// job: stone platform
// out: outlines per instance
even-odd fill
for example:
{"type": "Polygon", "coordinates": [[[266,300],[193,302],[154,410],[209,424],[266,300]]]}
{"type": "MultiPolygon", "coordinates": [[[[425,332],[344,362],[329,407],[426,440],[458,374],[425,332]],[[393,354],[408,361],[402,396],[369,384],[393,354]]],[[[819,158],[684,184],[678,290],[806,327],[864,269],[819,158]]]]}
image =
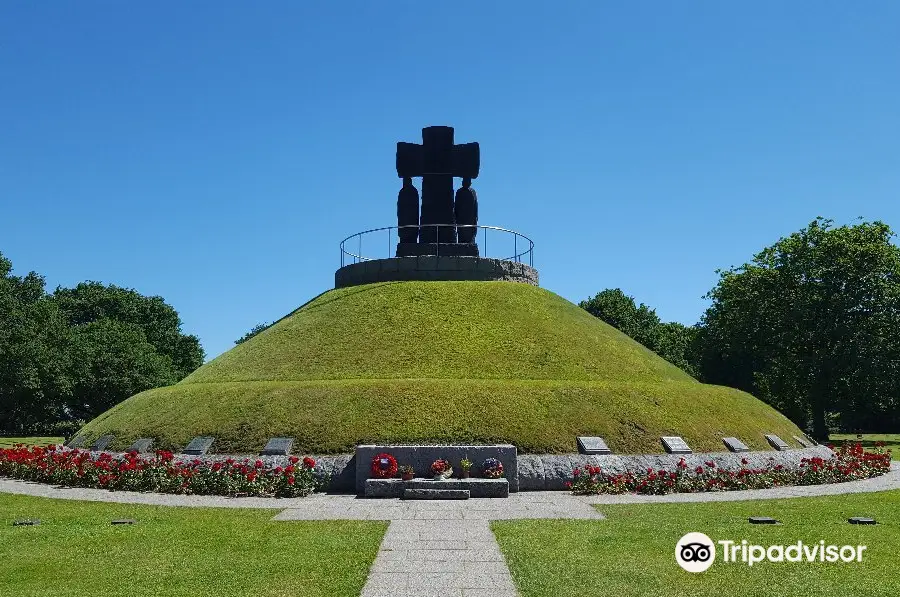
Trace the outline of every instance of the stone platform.
{"type": "Polygon", "coordinates": [[[466,256],[423,255],[369,260],[346,265],[335,272],[335,288],[339,288],[380,282],[401,281],[508,281],[539,285],[538,271],[527,264],[500,259],[466,256]]]}
{"type": "Polygon", "coordinates": [[[400,479],[382,479],[372,478],[365,481],[364,496],[368,498],[394,498],[405,497],[406,490],[411,490],[415,493],[426,491],[466,491],[471,498],[505,498],[509,496],[509,481],[504,478],[497,479],[479,478],[459,479],[453,478],[437,481],[425,478],[418,478],[408,481],[400,479]]]}

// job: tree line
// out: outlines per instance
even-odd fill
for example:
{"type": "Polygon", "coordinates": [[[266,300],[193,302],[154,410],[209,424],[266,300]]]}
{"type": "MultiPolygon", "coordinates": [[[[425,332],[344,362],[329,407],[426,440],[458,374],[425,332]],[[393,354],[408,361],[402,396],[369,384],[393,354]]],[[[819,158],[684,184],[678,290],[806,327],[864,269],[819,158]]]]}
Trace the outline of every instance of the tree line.
{"type": "Polygon", "coordinates": [[[833,431],[896,432],[900,425],[900,249],[892,241],[895,235],[889,226],[879,221],[835,227],[831,220],[818,218],[803,229],[765,248],[742,266],[717,271],[720,280],[705,296],[711,303],[697,324],[663,323],[652,308],[636,302],[619,289],[604,290],[579,305],[704,382],[739,388],[767,401],[820,441],[833,431]]]}
{"type": "Polygon", "coordinates": [[[13,276],[12,262],[0,253],[0,433],[9,435],[30,434],[68,435],[84,421],[89,420],[130,396],[147,389],[175,383],[202,364],[204,356],[198,337],[181,333],[181,321],[177,312],[159,296],[144,296],[133,290],[88,281],[71,288],[58,287],[51,294],[46,291],[44,278],[33,271],[23,276],[13,276]]]}

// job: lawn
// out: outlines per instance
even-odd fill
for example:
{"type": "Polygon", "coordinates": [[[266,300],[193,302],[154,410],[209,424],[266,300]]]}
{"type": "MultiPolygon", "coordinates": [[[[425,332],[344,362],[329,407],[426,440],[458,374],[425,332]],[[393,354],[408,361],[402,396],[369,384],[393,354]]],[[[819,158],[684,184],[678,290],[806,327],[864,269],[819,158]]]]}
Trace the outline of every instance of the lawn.
{"type": "Polygon", "coordinates": [[[492,525],[522,597],[583,597],[601,595],[630,596],[663,595],[670,597],[770,597],[774,595],[818,595],[895,596],[900,593],[898,546],[900,542],[900,490],[880,493],[731,503],[627,505],[598,507],[609,518],[604,521],[532,520],[496,522],[492,525]],[[828,544],[868,545],[862,563],[760,563],[750,567],[743,564],[723,563],[720,547],[715,562],[708,572],[693,574],[683,571],[674,560],[675,544],[685,533],[703,532],[716,541],[723,539],[744,540],[761,545],[815,543],[822,539],[828,544]],[[748,516],[771,516],[784,523],[777,526],[748,525],[748,516]],[[849,525],[846,519],[852,516],[872,516],[881,523],[876,526],[849,525]]]}
{"type": "Polygon", "coordinates": [[[158,595],[170,597],[237,596],[276,597],[300,595],[307,597],[359,596],[387,525],[382,522],[337,521],[271,522],[276,510],[250,510],[164,507],[82,502],[0,494],[0,595],[22,597],[72,597],[158,595]],[[12,526],[14,519],[41,519],[39,527],[12,526]],[[137,525],[112,526],[110,521],[122,518],[136,519],[137,525]]]}
{"type": "Polygon", "coordinates": [[[44,446],[52,444],[58,444],[63,442],[64,438],[58,437],[0,437],[0,448],[7,448],[15,446],[16,444],[35,445],[44,446]]]}
{"type": "Polygon", "coordinates": [[[845,442],[860,443],[865,447],[869,448],[874,446],[877,442],[884,442],[885,448],[890,450],[892,454],[892,460],[900,460],[900,434],[863,434],[862,439],[858,439],[856,434],[831,434],[828,439],[836,445],[839,445],[845,442]]]}

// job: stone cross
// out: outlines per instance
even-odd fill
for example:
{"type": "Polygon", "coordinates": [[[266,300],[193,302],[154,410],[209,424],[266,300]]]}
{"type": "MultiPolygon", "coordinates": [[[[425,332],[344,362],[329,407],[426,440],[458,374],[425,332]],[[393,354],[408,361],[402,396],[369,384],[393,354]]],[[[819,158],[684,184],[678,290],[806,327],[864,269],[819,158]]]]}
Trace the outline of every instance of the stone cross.
{"type": "MultiPolygon", "coordinates": [[[[453,178],[475,179],[478,175],[480,164],[479,143],[454,144],[454,128],[445,126],[430,126],[422,129],[423,144],[397,142],[396,167],[398,176],[404,180],[404,187],[408,189],[413,177],[422,177],[422,192],[419,243],[436,243],[434,224],[455,224],[453,178]]],[[[452,225],[439,228],[438,238],[441,243],[457,243],[456,230],[452,225]]],[[[398,202],[398,221],[401,226],[412,221],[411,200],[404,204],[404,213],[400,213],[400,205],[398,202]]]]}

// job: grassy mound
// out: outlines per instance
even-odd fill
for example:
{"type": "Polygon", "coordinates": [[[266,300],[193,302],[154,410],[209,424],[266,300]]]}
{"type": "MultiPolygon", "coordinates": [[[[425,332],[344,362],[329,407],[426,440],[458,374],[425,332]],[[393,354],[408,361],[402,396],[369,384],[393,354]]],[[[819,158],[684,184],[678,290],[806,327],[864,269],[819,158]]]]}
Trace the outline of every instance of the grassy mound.
{"type": "Polygon", "coordinates": [[[512,442],[523,452],[573,452],[577,435],[603,435],[616,452],[660,452],[660,435],[680,434],[697,450],[720,450],[722,436],[735,435],[753,447],[766,448],[763,433],[776,433],[787,439],[800,431],[776,411],[746,393],[700,383],[617,330],[549,291],[522,284],[490,282],[399,282],[348,288],[326,292],[258,335],[203,366],[179,384],[138,394],[95,419],[81,431],[91,439],[107,432],[117,436],[116,447],[125,447],[136,437],[155,437],[161,447],[181,447],[195,435],[213,435],[219,452],[256,452],[272,436],[296,437],[295,450],[310,453],[347,452],[361,442],[512,442]]]}

